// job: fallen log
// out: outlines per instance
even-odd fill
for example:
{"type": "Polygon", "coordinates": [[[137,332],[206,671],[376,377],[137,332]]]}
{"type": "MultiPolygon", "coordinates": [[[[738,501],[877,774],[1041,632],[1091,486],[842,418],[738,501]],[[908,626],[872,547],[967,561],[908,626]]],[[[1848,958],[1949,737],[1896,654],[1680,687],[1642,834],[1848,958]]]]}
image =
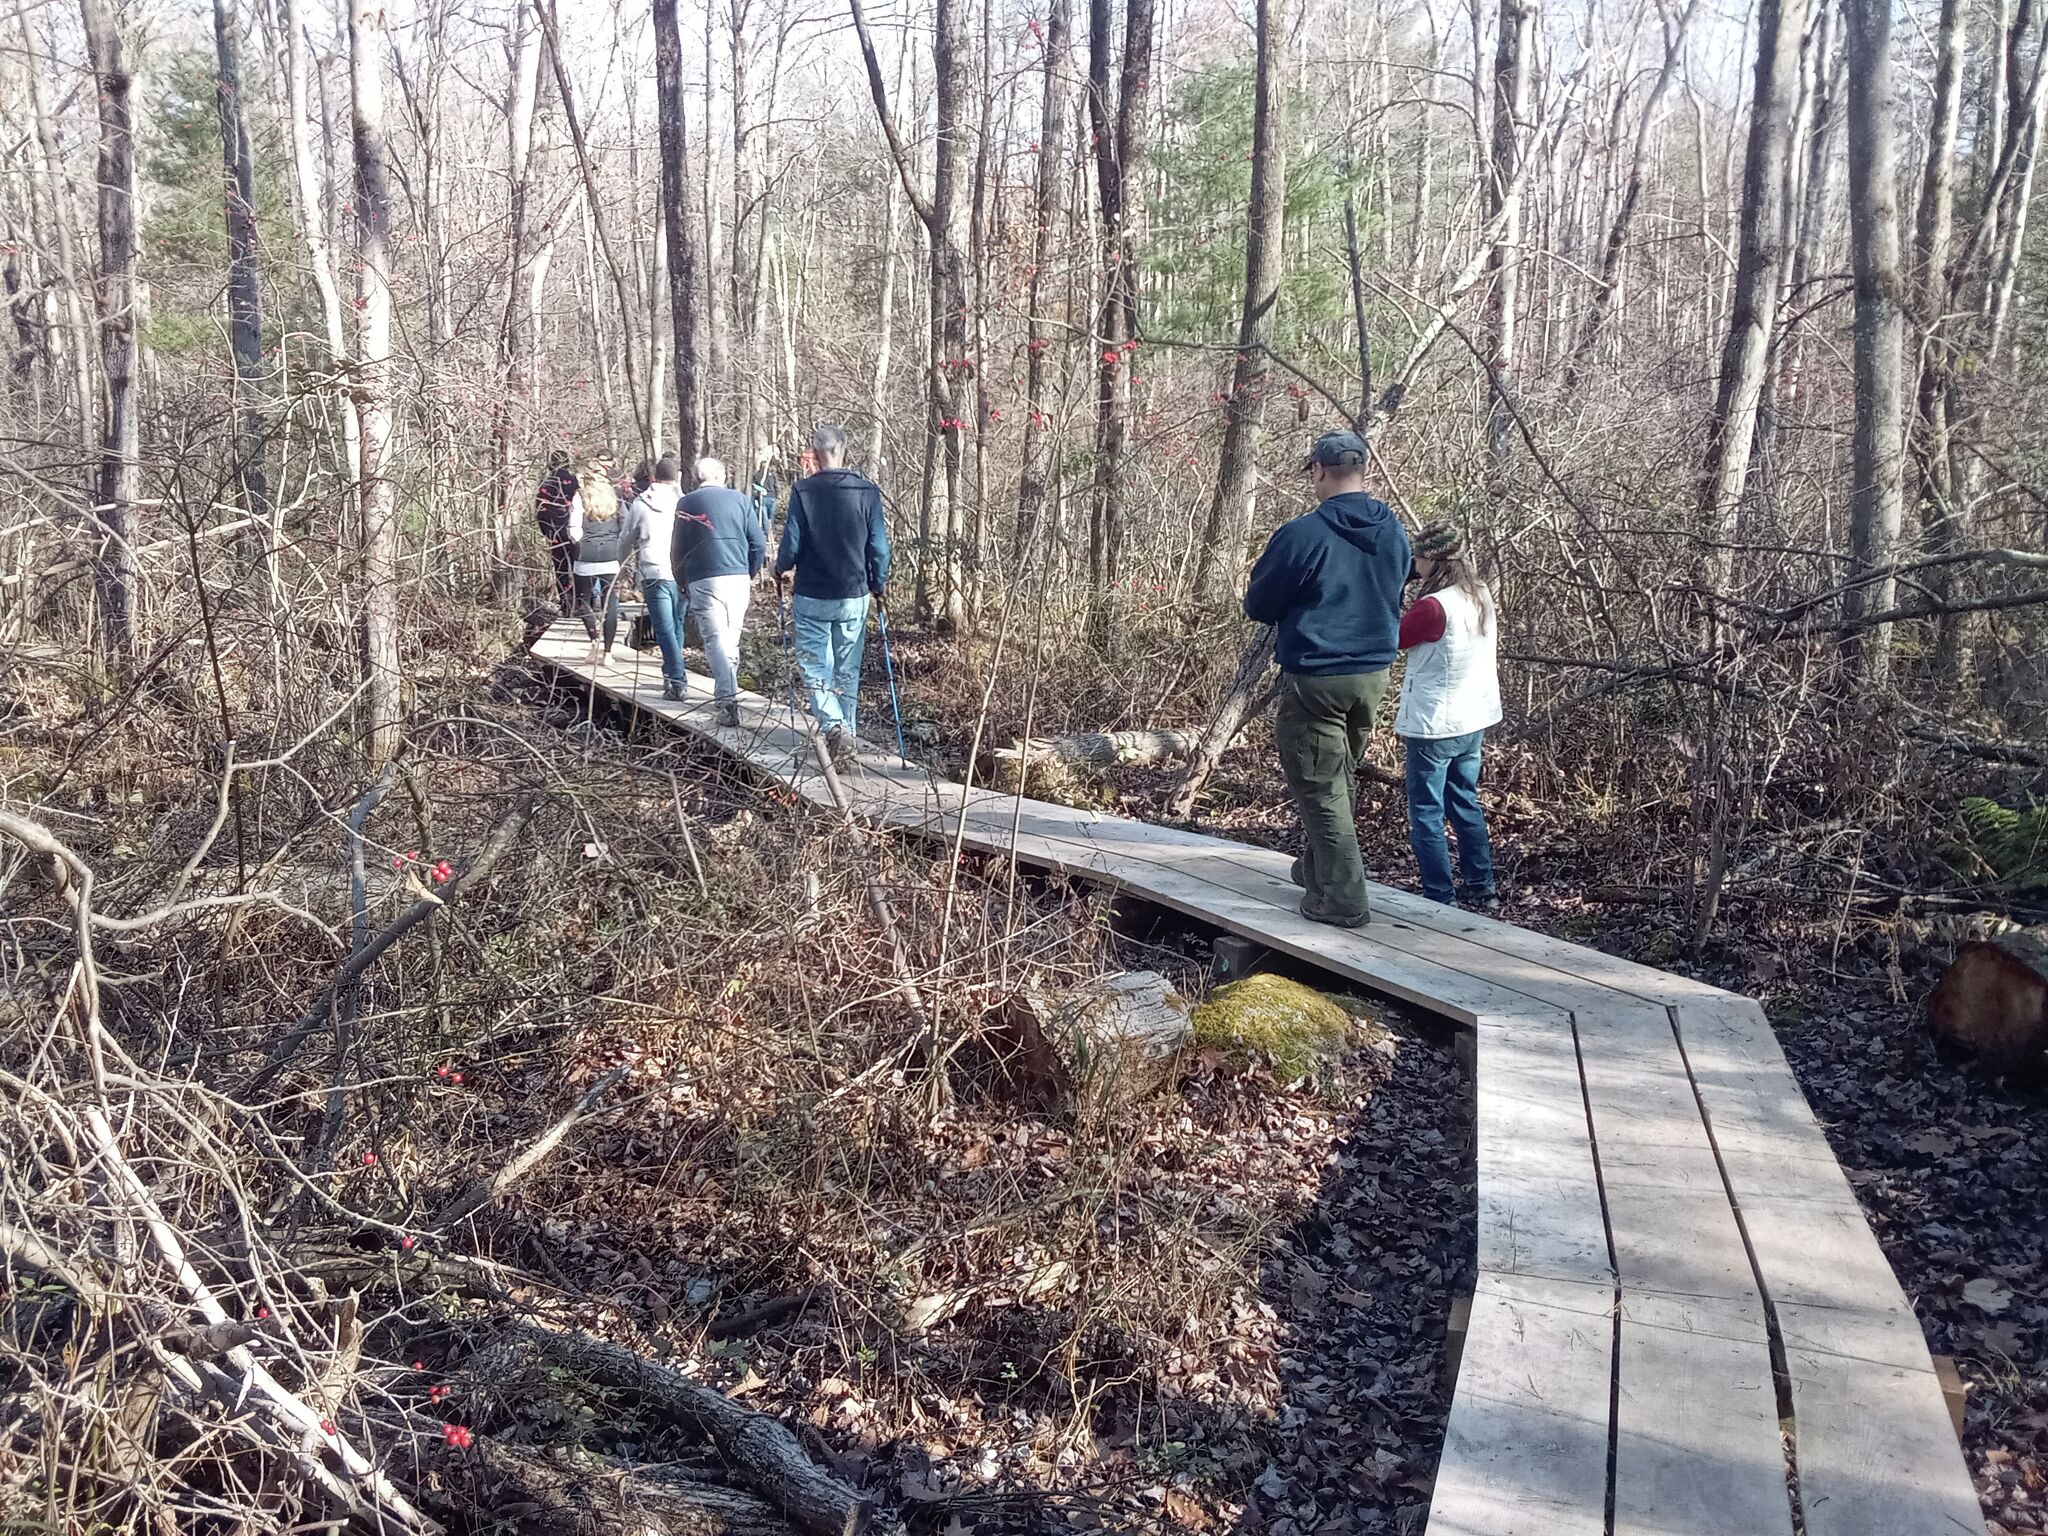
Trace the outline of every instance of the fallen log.
{"type": "Polygon", "coordinates": [[[509,1529],[530,1536],[613,1536],[620,1531],[649,1536],[790,1536],[790,1526],[773,1507],[752,1494],[708,1479],[703,1471],[686,1465],[636,1465],[586,1452],[552,1455],[513,1448],[486,1437],[474,1443],[473,1459],[450,1471],[445,1497],[454,1516],[458,1493],[478,1528],[509,1529]]]}
{"type": "Polygon", "coordinates": [[[1170,760],[1189,758],[1201,743],[1199,734],[1189,730],[1141,730],[1079,733],[1056,738],[1035,738],[995,750],[993,756],[1001,762],[1031,766],[1053,760],[1067,765],[1103,768],[1114,766],[1147,766],[1170,760]]]}
{"type": "Polygon", "coordinates": [[[2022,930],[1985,940],[1963,941],[1929,998],[1927,1011],[1938,1036],[2003,1069],[2048,1053],[2048,940],[2022,930]]]}
{"type": "Polygon", "coordinates": [[[813,1463],[794,1434],[777,1419],[751,1410],[623,1346],[580,1333],[570,1333],[521,1322],[505,1332],[504,1343],[521,1345],[594,1385],[633,1395],[662,1417],[692,1426],[705,1435],[748,1488],[786,1515],[790,1523],[809,1536],[862,1536],[874,1518],[876,1504],[813,1463]]]}
{"type": "Polygon", "coordinates": [[[1167,801],[1167,814],[1172,820],[1191,821],[1200,795],[1221,759],[1250,718],[1263,709],[1272,692],[1267,682],[1274,665],[1274,632],[1271,626],[1260,626],[1244,649],[1235,675],[1186,770],[1167,801]]]}

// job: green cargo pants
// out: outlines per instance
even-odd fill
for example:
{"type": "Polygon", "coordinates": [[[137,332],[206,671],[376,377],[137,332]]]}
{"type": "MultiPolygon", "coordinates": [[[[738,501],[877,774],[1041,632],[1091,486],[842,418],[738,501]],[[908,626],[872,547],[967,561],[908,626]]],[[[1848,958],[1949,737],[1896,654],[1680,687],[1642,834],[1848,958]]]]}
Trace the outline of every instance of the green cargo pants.
{"type": "Polygon", "coordinates": [[[1363,757],[1377,710],[1389,687],[1389,670],[1326,676],[1282,675],[1274,737],[1283,769],[1302,824],[1306,851],[1301,866],[1306,894],[1302,908],[1304,916],[1345,926],[1361,925],[1369,916],[1364,870],[1353,817],[1356,763],[1363,757]]]}

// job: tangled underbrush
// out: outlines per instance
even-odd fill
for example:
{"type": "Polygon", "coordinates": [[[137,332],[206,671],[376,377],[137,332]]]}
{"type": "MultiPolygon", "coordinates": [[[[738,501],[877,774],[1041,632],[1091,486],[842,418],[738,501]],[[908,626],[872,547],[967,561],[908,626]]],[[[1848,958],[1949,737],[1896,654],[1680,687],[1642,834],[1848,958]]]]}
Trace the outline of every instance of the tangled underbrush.
{"type": "MultiPolygon", "coordinates": [[[[1144,1443],[1185,1444],[1190,1415],[1241,1437],[1280,1404],[1279,1322],[1260,1285],[1276,1234],[1316,1204],[1321,1166],[1388,1069],[1388,1043],[1290,1086],[1204,1051],[1178,1090],[1074,1113],[1021,1108],[959,1048],[1008,996],[1145,965],[1200,994],[1200,953],[1121,934],[1103,899],[943,847],[881,840],[509,663],[479,684],[451,659],[420,669],[411,744],[392,766],[366,777],[334,730],[340,685],[314,668],[279,711],[274,677],[228,677],[236,746],[175,699],[111,724],[102,705],[48,708],[0,746],[17,797],[0,806],[0,1259],[0,1476],[9,1518],[50,1527],[284,1529],[348,1517],[425,1532],[538,1483],[542,1450],[630,1468],[648,1435],[612,1400],[554,1374],[553,1409],[518,1404],[475,1366],[510,1317],[604,1334],[812,1425],[842,1455],[918,1443],[920,1487],[950,1496],[998,1480],[1077,1489],[1130,1478],[1144,1443]],[[916,1006],[867,893],[875,881],[895,914],[916,1006]]],[[[487,653],[491,639],[448,622],[449,655],[487,653]]],[[[1211,1461],[1225,1491],[1258,1468],[1211,1461]]]]}

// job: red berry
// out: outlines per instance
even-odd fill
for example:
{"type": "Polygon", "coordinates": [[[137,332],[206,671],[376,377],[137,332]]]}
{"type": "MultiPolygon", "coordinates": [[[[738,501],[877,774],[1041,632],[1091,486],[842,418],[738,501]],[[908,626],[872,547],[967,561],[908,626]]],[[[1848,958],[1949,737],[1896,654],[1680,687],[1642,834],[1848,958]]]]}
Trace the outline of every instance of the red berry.
{"type": "Polygon", "coordinates": [[[410,1369],[414,1371],[423,1371],[424,1367],[423,1361],[419,1360],[415,1360],[411,1365],[410,1369]]]}
{"type": "Polygon", "coordinates": [[[463,1425],[456,1424],[444,1426],[444,1436],[449,1444],[458,1449],[468,1449],[473,1443],[473,1433],[463,1425]]]}
{"type": "Polygon", "coordinates": [[[416,1246],[416,1241],[414,1237],[410,1235],[401,1236],[399,1247],[404,1251],[411,1251],[416,1246]]]}
{"type": "Polygon", "coordinates": [[[362,1154],[362,1162],[365,1167],[375,1167],[378,1161],[377,1153],[367,1151],[362,1154]]]}

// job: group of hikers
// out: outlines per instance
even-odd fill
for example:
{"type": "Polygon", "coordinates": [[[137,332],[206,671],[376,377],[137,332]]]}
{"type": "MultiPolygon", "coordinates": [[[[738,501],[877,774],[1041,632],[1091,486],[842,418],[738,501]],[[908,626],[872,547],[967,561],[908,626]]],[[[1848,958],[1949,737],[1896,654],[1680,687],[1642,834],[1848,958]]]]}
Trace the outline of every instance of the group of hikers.
{"type": "MultiPolygon", "coordinates": [[[[1302,467],[1318,505],[1278,528],[1252,570],[1243,601],[1248,618],[1273,627],[1282,680],[1274,736],[1284,774],[1301,821],[1305,851],[1292,865],[1304,917],[1345,928],[1362,927],[1371,917],[1354,815],[1355,779],[1399,653],[1408,655],[1392,729],[1404,741],[1409,834],[1426,897],[1492,912],[1498,905],[1490,844],[1477,792],[1485,731],[1502,719],[1496,664],[1498,615],[1453,523],[1430,522],[1411,539],[1393,510],[1366,491],[1367,445],[1357,433],[1337,430],[1317,438],[1302,467]],[[1458,844],[1455,876],[1448,834],[1458,844]]],[[[868,612],[887,584],[892,555],[879,487],[846,465],[847,434],[830,423],[814,430],[786,499],[772,568],[766,553],[776,514],[773,476],[758,466],[749,496],[729,487],[721,460],[697,459],[695,488],[684,494],[675,457],[647,464],[622,493],[602,471],[577,475],[567,453],[554,454],[537,498],[537,516],[550,550],[562,611],[581,618],[596,662],[608,659],[617,635],[620,574],[633,561],[663,668],[665,698],[685,698],[684,615],[696,613],[721,725],[738,726],[738,642],[753,584],[771,567],[779,605],[785,578],[795,577],[789,610],[792,645],[813,718],[836,764],[855,759],[858,693],[868,612]]]]}
{"type": "MultiPolygon", "coordinates": [[[[591,642],[593,664],[609,660],[617,639],[621,574],[631,561],[662,663],[665,699],[687,698],[683,640],[687,615],[694,614],[712,678],[715,714],[721,726],[737,727],[739,642],[753,586],[768,565],[767,542],[777,514],[774,474],[764,461],[756,470],[750,495],[729,487],[724,461],[708,456],[694,462],[696,486],[684,494],[679,461],[671,455],[641,466],[628,487],[615,487],[600,465],[577,474],[570,455],[556,451],[536,497],[536,516],[550,553],[561,612],[579,617],[591,642]]],[[[846,464],[845,430],[828,423],[815,429],[801,461],[806,473],[790,488],[772,569],[778,592],[794,576],[789,612],[792,649],[819,729],[835,762],[846,766],[855,759],[858,691],[869,605],[884,593],[892,557],[880,489],[846,464]]]]}

